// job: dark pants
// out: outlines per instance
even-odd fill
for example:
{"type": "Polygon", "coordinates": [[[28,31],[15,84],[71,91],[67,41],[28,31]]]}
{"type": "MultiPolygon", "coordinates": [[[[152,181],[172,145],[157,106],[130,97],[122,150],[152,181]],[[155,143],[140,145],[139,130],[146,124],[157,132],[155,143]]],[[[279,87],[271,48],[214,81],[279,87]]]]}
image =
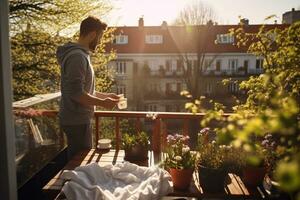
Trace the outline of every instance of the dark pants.
{"type": "Polygon", "coordinates": [[[92,131],[91,124],[83,124],[81,125],[61,125],[62,130],[63,130],[67,137],[68,147],[68,159],[70,160],[74,155],[83,150],[92,148],[92,131]]]}

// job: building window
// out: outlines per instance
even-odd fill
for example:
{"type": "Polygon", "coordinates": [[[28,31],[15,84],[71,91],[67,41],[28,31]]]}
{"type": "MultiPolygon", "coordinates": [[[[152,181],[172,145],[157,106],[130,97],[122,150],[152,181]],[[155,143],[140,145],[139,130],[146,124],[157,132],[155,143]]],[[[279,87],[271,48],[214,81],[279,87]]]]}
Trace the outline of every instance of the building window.
{"type": "Polygon", "coordinates": [[[263,67],[263,59],[256,59],[256,69],[262,69],[263,67]]]}
{"type": "Polygon", "coordinates": [[[244,60],[244,69],[247,70],[249,65],[249,61],[248,60],[244,60]]]}
{"type": "Polygon", "coordinates": [[[171,90],[170,87],[171,89],[170,84],[171,83],[166,83],[166,90],[165,90],[167,95],[168,94],[169,94],[171,90]]]}
{"type": "Polygon", "coordinates": [[[171,63],[171,71],[174,72],[176,71],[177,67],[177,61],[176,60],[172,60],[171,63]]]}
{"type": "Polygon", "coordinates": [[[239,90],[239,84],[236,82],[230,82],[228,86],[228,88],[229,92],[233,93],[237,93],[239,90]]]}
{"type": "Polygon", "coordinates": [[[196,61],[198,60],[193,60],[192,63],[192,67],[197,67],[198,62],[196,61]]]}
{"type": "Polygon", "coordinates": [[[205,59],[204,64],[204,71],[206,71],[211,69],[212,60],[210,59],[205,59]]]}
{"type": "Polygon", "coordinates": [[[217,37],[217,43],[220,44],[226,44],[233,43],[234,41],[234,36],[228,33],[229,34],[218,34],[217,37]]]}
{"type": "Polygon", "coordinates": [[[170,112],[171,110],[171,105],[166,105],[166,112],[170,112]]]}
{"type": "Polygon", "coordinates": [[[124,61],[117,61],[116,65],[117,63],[116,70],[119,75],[120,74],[126,74],[126,62],[124,61]]]}
{"type": "Polygon", "coordinates": [[[118,44],[128,44],[128,35],[119,35],[115,36],[115,37],[113,41],[113,43],[118,44]]]}
{"type": "Polygon", "coordinates": [[[211,83],[207,83],[205,88],[205,92],[208,94],[211,94],[212,92],[212,84],[211,83]]]}
{"type": "Polygon", "coordinates": [[[182,89],[182,87],[181,83],[177,83],[177,92],[180,93],[182,89]]]}
{"type": "Polygon", "coordinates": [[[229,68],[228,66],[229,70],[229,71],[234,72],[232,71],[236,71],[238,63],[238,60],[236,59],[230,59],[229,62],[229,68]]]}
{"type": "Polygon", "coordinates": [[[117,94],[124,94],[125,97],[126,95],[126,86],[124,85],[117,85],[117,94]]]}
{"type": "Polygon", "coordinates": [[[152,83],[152,85],[151,83],[149,87],[151,88],[149,88],[151,92],[157,92],[159,87],[158,88],[158,84],[156,83],[152,83]]]}
{"type": "Polygon", "coordinates": [[[168,71],[166,72],[171,71],[171,67],[170,60],[166,60],[166,71],[168,71]]]}
{"type": "Polygon", "coordinates": [[[145,42],[148,44],[162,44],[163,42],[163,36],[161,35],[146,35],[145,38],[145,42]]]}
{"type": "Polygon", "coordinates": [[[221,60],[217,60],[216,63],[216,71],[220,71],[221,69],[221,60]]]}
{"type": "Polygon", "coordinates": [[[177,72],[181,72],[183,67],[183,61],[181,60],[177,60],[177,72]]]}
{"type": "Polygon", "coordinates": [[[157,105],[153,104],[150,104],[149,107],[149,111],[157,111],[157,105]]]}

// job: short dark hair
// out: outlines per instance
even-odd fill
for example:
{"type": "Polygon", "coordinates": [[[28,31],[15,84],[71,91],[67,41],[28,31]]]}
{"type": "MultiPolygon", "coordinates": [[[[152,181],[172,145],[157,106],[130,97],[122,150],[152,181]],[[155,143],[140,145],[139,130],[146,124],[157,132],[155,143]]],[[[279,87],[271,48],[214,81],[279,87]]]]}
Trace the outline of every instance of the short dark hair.
{"type": "Polygon", "coordinates": [[[102,31],[106,29],[107,25],[107,24],[103,22],[99,19],[98,18],[93,16],[89,16],[81,22],[80,29],[80,36],[85,36],[89,33],[93,31],[102,31]]]}

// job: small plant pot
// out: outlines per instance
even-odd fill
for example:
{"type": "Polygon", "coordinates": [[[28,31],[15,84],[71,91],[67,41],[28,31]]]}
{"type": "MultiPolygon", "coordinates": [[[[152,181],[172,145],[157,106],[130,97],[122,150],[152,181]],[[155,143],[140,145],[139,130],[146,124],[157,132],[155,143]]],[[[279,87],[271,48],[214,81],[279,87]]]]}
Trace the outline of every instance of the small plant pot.
{"type": "Polygon", "coordinates": [[[258,167],[250,166],[246,166],[246,167],[242,169],[242,179],[244,184],[249,187],[255,187],[262,184],[265,176],[266,174],[266,168],[264,167],[258,167]]]}
{"type": "Polygon", "coordinates": [[[148,151],[147,147],[138,144],[133,146],[131,147],[133,148],[125,149],[125,156],[124,160],[131,162],[140,161],[144,161],[148,159],[148,151]]]}
{"type": "Polygon", "coordinates": [[[227,176],[227,170],[223,168],[216,169],[204,167],[204,166],[199,165],[198,168],[198,172],[199,176],[200,184],[204,192],[219,192],[224,191],[224,185],[225,179],[227,176]]]}
{"type": "Polygon", "coordinates": [[[189,189],[190,184],[192,180],[194,170],[192,169],[177,169],[171,168],[170,167],[169,172],[172,178],[173,186],[175,190],[185,190],[189,189]]]}

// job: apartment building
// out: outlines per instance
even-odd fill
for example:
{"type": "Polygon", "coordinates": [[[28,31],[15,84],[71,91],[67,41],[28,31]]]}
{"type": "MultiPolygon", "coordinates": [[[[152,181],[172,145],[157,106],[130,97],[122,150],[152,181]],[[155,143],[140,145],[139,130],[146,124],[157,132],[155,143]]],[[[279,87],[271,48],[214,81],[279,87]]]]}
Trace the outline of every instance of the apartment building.
{"type": "MultiPolygon", "coordinates": [[[[210,98],[230,106],[235,97],[241,98],[245,97],[245,91],[241,91],[238,86],[240,82],[253,76],[263,73],[263,58],[247,53],[247,47],[238,47],[234,44],[236,39],[228,33],[230,29],[237,29],[241,25],[215,25],[209,22],[207,25],[189,26],[170,26],[164,21],[161,26],[144,26],[143,18],[140,17],[138,26],[132,27],[116,27],[114,42],[106,47],[108,52],[112,48],[116,50],[116,59],[110,63],[110,67],[114,68],[116,72],[116,83],[114,87],[115,92],[120,93],[124,93],[128,100],[128,109],[142,111],[185,111],[184,105],[188,100],[180,95],[180,91],[185,90],[191,90],[191,82],[194,87],[194,92],[197,96],[204,95],[210,98]],[[197,66],[201,68],[198,71],[187,73],[188,66],[197,66]],[[231,80],[228,85],[223,85],[222,80],[229,77],[231,80]]],[[[246,32],[251,33],[256,33],[261,25],[250,25],[246,19],[243,26],[246,32]]],[[[278,24],[266,25],[266,29],[281,28],[288,26],[286,25],[278,24]]]]}

